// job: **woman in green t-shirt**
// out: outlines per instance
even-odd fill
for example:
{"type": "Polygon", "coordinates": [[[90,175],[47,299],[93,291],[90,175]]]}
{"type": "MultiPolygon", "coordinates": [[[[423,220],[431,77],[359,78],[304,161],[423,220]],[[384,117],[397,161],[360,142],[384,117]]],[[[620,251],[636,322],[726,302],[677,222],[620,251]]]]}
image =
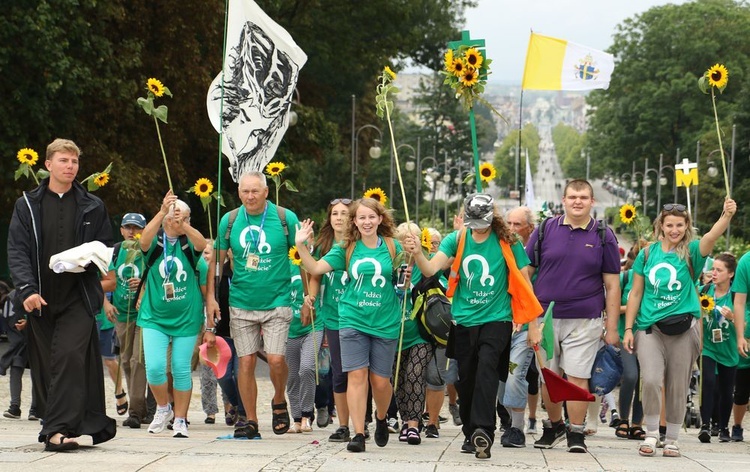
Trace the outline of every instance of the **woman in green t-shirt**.
{"type": "Polygon", "coordinates": [[[677,441],[684,418],[687,399],[687,392],[693,364],[700,353],[699,323],[700,307],[695,283],[706,258],[727,227],[737,208],[736,202],[728,198],[724,202],[723,213],[710,231],[699,240],[693,240],[692,220],[685,205],[666,203],[654,222],[654,236],[658,242],[647,247],[639,253],[634,264],[633,282],[626,310],[626,322],[622,344],[628,352],[636,351],[641,368],[642,400],[647,436],[638,448],[641,456],[655,456],[659,435],[659,416],[661,408],[662,390],[664,390],[667,429],[663,456],[680,457],[677,441]]]}
{"type": "Polygon", "coordinates": [[[731,253],[722,253],[714,258],[711,281],[700,289],[702,304],[711,305],[709,300],[713,300],[713,305],[703,311],[703,344],[701,373],[702,377],[701,388],[701,411],[702,425],[698,437],[701,442],[709,443],[711,439],[711,429],[710,418],[719,428],[719,442],[727,442],[731,440],[728,427],[729,418],[732,410],[735,374],[739,358],[733,312],[733,296],[731,290],[731,282],[735,274],[737,263],[736,259],[731,253]],[[718,410],[718,418],[711,414],[718,410]]]}
{"type": "Polygon", "coordinates": [[[401,245],[393,240],[395,226],[391,215],[380,202],[371,198],[364,198],[352,204],[349,223],[344,242],[335,246],[319,262],[313,258],[305,244],[313,237],[312,220],[306,220],[298,227],[295,241],[305,269],[312,275],[320,275],[337,270],[347,270],[350,280],[339,302],[339,336],[341,347],[342,369],[348,376],[347,399],[350,414],[356,433],[346,448],[352,452],[365,452],[364,424],[369,377],[373,397],[377,406],[375,441],[380,448],[387,444],[389,432],[386,417],[393,391],[390,379],[399,336],[399,305],[392,279],[394,271],[393,260],[397,253],[401,251],[401,245]]]}

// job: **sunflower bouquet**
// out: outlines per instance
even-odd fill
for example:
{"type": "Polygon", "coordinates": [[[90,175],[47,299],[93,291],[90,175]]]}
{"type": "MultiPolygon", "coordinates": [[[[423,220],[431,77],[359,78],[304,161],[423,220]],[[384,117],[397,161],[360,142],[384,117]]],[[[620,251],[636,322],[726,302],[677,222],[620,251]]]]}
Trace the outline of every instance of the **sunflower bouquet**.
{"type": "Polygon", "coordinates": [[[39,157],[37,152],[30,148],[21,148],[17,154],[17,159],[20,163],[14,175],[14,180],[18,180],[21,176],[32,177],[37,185],[39,184],[40,180],[46,178],[49,174],[48,170],[41,169],[34,171],[33,167],[38,161],[39,157]]]}
{"type": "Polygon", "coordinates": [[[199,178],[196,182],[194,186],[187,190],[188,192],[192,192],[199,197],[204,210],[208,216],[209,236],[211,240],[213,240],[212,225],[211,219],[210,204],[213,199],[217,200],[221,206],[225,206],[223,202],[219,197],[218,192],[213,192],[214,185],[208,178],[199,178]]]}
{"type": "Polygon", "coordinates": [[[482,53],[477,47],[462,45],[455,49],[448,49],[444,55],[444,70],[440,72],[445,75],[444,84],[455,90],[456,98],[462,101],[464,107],[467,111],[472,108],[475,100],[486,103],[479,95],[484,92],[489,72],[489,66],[492,61],[484,57],[482,53]]]}
{"type": "Polygon", "coordinates": [[[167,124],[168,109],[166,105],[159,105],[157,108],[154,103],[156,98],[160,98],[165,95],[172,97],[171,91],[158,80],[154,78],[149,78],[146,83],[147,97],[140,97],[136,100],[146,114],[153,117],[156,128],[158,138],[170,190],[173,190],[169,169],[158,122],[161,121],[165,124],[167,124]]]}
{"type": "Polygon", "coordinates": [[[292,192],[298,192],[298,190],[294,184],[289,180],[282,180],[281,174],[287,167],[283,162],[271,162],[265,167],[265,172],[273,181],[275,185],[275,197],[276,195],[275,204],[279,205],[279,191],[281,187],[285,187],[292,192]]]}
{"type": "Polygon", "coordinates": [[[90,175],[81,181],[82,186],[86,182],[88,191],[93,192],[106,185],[110,180],[113,163],[111,161],[108,166],[101,172],[97,172],[90,175]]]}
{"type": "Polygon", "coordinates": [[[727,199],[730,195],[726,163],[721,136],[722,135],[720,127],[716,105],[716,97],[715,90],[719,90],[719,93],[723,93],[728,83],[728,69],[722,64],[717,63],[709,68],[698,80],[698,85],[701,91],[706,94],[710,92],[718,141],[721,157],[727,199]]]}

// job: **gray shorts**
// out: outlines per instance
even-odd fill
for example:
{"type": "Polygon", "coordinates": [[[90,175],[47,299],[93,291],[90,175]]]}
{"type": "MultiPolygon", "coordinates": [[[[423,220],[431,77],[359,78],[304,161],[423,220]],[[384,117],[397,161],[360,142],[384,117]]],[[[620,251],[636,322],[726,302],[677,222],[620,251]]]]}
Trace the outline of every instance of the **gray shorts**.
{"type": "Polygon", "coordinates": [[[435,349],[433,357],[428,364],[425,375],[426,385],[427,389],[436,391],[440,391],[444,389],[446,385],[453,384],[458,380],[458,368],[456,360],[447,358],[445,354],[445,349],[435,349]]]}
{"type": "Polygon", "coordinates": [[[267,354],[284,356],[286,352],[286,345],[290,323],[292,318],[292,311],[290,307],[278,307],[271,310],[246,310],[230,306],[230,332],[235,344],[238,357],[248,356],[257,353],[262,347],[267,354]]]}
{"type": "Polygon", "coordinates": [[[343,328],[338,331],[341,349],[342,371],[347,372],[353,371],[363,368],[367,368],[376,375],[387,378],[391,378],[393,370],[394,360],[398,345],[398,339],[385,339],[372,336],[352,328],[343,328]]]}
{"type": "Polygon", "coordinates": [[[603,331],[603,325],[601,317],[593,319],[553,319],[555,341],[553,357],[547,365],[551,370],[559,374],[563,371],[568,375],[582,379],[587,379],[591,378],[591,373],[603,331]]]}

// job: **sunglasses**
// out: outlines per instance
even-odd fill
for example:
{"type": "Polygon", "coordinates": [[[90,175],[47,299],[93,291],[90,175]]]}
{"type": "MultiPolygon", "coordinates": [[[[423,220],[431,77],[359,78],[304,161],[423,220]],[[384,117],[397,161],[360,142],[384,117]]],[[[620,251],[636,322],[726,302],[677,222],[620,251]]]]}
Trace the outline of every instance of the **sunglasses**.
{"type": "Polygon", "coordinates": [[[340,203],[344,204],[345,205],[350,205],[352,202],[352,200],[347,198],[337,198],[330,201],[330,205],[336,205],[340,203]]]}
{"type": "Polygon", "coordinates": [[[666,211],[671,211],[675,210],[681,212],[685,212],[686,210],[686,206],[681,204],[674,203],[671,203],[663,205],[663,210],[666,211]]]}

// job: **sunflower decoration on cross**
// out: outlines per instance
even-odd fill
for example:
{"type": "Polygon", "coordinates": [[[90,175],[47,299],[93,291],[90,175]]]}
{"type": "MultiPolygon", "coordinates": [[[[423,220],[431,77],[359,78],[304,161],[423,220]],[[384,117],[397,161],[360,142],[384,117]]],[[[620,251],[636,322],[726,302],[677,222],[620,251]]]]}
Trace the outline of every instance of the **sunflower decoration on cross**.
{"type": "Polygon", "coordinates": [[[720,152],[725,185],[726,195],[729,199],[730,194],[728,177],[726,163],[721,136],[722,136],[718,116],[716,104],[716,90],[723,93],[728,83],[728,69],[722,64],[716,63],[707,70],[698,80],[698,86],[703,93],[711,95],[712,105],[716,130],[720,152]]]}
{"type": "Polygon", "coordinates": [[[219,196],[218,191],[213,192],[213,184],[208,178],[199,178],[193,186],[187,190],[199,197],[204,210],[208,216],[209,237],[213,241],[212,223],[211,218],[210,205],[211,201],[215,199],[222,206],[224,206],[223,200],[219,196]]]}
{"type": "Polygon", "coordinates": [[[371,188],[364,192],[363,198],[371,198],[379,202],[385,207],[388,200],[385,192],[379,187],[374,187],[376,188],[371,188]]]}
{"type": "Polygon", "coordinates": [[[147,97],[138,97],[137,102],[146,114],[153,117],[161,151],[170,190],[173,190],[166,154],[164,148],[159,126],[159,120],[168,125],[168,110],[167,106],[162,104],[157,107],[155,105],[155,99],[161,98],[165,95],[171,97],[173,96],[170,90],[159,80],[155,78],[149,78],[146,83],[147,97]]]}
{"type": "Polygon", "coordinates": [[[279,201],[279,194],[280,188],[285,187],[292,192],[298,192],[298,190],[294,184],[289,180],[282,180],[281,173],[288,167],[282,162],[270,162],[265,169],[265,174],[269,176],[273,181],[275,185],[275,203],[278,207],[279,201]]]}
{"type": "Polygon", "coordinates": [[[87,186],[88,191],[93,192],[106,185],[107,185],[111,178],[111,172],[113,164],[111,161],[108,166],[101,172],[97,172],[90,175],[81,181],[82,186],[85,183],[87,186]]]}
{"type": "Polygon", "coordinates": [[[34,149],[28,148],[22,148],[17,153],[16,157],[20,164],[16,170],[14,176],[14,180],[19,180],[21,176],[29,177],[33,178],[36,184],[38,185],[40,181],[48,176],[49,172],[43,168],[36,171],[32,168],[37,164],[39,158],[38,154],[34,149]]]}

